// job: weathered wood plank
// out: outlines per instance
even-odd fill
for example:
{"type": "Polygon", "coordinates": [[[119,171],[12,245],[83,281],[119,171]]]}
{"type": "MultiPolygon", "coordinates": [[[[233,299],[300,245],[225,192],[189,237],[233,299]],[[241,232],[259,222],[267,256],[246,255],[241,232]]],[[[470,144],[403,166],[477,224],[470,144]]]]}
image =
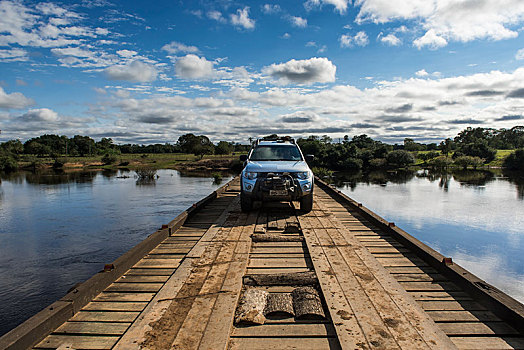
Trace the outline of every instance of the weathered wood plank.
{"type": "Polygon", "coordinates": [[[473,301],[419,301],[419,303],[423,309],[429,311],[429,310],[434,311],[442,310],[457,311],[475,311],[486,310],[486,308],[477,302],[473,301]]]}
{"type": "Polygon", "coordinates": [[[156,293],[145,293],[123,292],[102,292],[92,301],[114,301],[141,302],[141,301],[145,302],[149,302],[153,297],[156,293]]]}
{"type": "Polygon", "coordinates": [[[140,312],[127,312],[105,311],[78,311],[69,321],[82,321],[105,322],[133,322],[140,312]]]}
{"type": "Polygon", "coordinates": [[[123,282],[130,283],[163,283],[169,279],[169,276],[165,275],[125,275],[116,280],[117,283],[123,282]]]}
{"type": "Polygon", "coordinates": [[[247,349],[254,350],[281,349],[281,350],[294,349],[319,349],[317,350],[328,349],[334,350],[337,349],[341,349],[340,345],[336,338],[295,337],[288,338],[278,337],[273,338],[269,337],[254,338],[248,337],[232,337],[230,343],[230,350],[243,350],[247,349]]]}
{"type": "Polygon", "coordinates": [[[306,337],[310,336],[321,337],[335,337],[336,333],[333,326],[328,323],[302,323],[280,324],[269,324],[245,327],[234,327],[232,333],[232,337],[306,337]]]}
{"type": "Polygon", "coordinates": [[[451,339],[456,345],[460,349],[468,350],[487,349],[524,349],[524,338],[509,338],[487,337],[451,337],[451,339]]]}
{"type": "Polygon", "coordinates": [[[249,262],[248,268],[277,268],[281,267],[286,268],[307,268],[312,267],[312,264],[303,258],[280,258],[266,259],[256,258],[252,257],[249,262]]]}
{"type": "Polygon", "coordinates": [[[429,310],[426,311],[435,322],[459,322],[496,321],[502,321],[490,311],[433,311],[429,310]]]}
{"type": "Polygon", "coordinates": [[[50,335],[34,347],[37,349],[59,349],[57,348],[66,349],[111,349],[118,339],[118,336],[84,336],[62,335],[50,335]]]}
{"type": "Polygon", "coordinates": [[[147,304],[147,302],[114,302],[98,301],[94,301],[87,304],[82,310],[87,311],[138,311],[138,312],[142,311],[147,304]]]}
{"type": "Polygon", "coordinates": [[[518,335],[517,331],[504,322],[459,322],[455,323],[438,323],[439,327],[449,336],[455,336],[488,335],[496,335],[500,336],[513,335],[518,335]]]}
{"type": "Polygon", "coordinates": [[[109,286],[105,291],[122,292],[157,292],[163,285],[163,283],[127,283],[121,282],[123,283],[114,283],[109,286]]]}
{"type": "Polygon", "coordinates": [[[52,333],[57,334],[81,334],[104,335],[110,335],[119,336],[123,334],[127,329],[131,323],[125,323],[95,322],[67,322],[61,326],[52,333]]]}
{"type": "Polygon", "coordinates": [[[168,276],[172,275],[175,270],[174,268],[168,268],[170,269],[162,268],[132,268],[125,273],[125,275],[129,276],[130,275],[161,275],[168,276]]]}
{"type": "Polygon", "coordinates": [[[173,259],[143,259],[137,263],[134,267],[135,268],[172,268],[174,269],[178,267],[181,260],[181,258],[177,258],[173,259]]]}

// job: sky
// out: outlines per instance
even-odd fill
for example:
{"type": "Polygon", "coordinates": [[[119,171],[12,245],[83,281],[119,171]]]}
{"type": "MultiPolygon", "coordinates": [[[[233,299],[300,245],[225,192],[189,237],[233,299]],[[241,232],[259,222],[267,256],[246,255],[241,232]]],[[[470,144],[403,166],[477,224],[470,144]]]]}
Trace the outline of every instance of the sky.
{"type": "Polygon", "coordinates": [[[110,136],[116,143],[175,143],[179,136],[188,133],[207,135],[213,141],[223,140],[247,143],[249,138],[275,133],[294,136],[329,135],[334,139],[363,134],[388,143],[401,142],[407,137],[423,142],[438,142],[468,127],[510,128],[524,123],[524,0],[383,0],[219,1],[131,0],[122,1],[90,0],[51,2],[14,0],[0,0],[0,141],[19,139],[23,141],[42,134],[87,135],[97,139],[110,136]]]}

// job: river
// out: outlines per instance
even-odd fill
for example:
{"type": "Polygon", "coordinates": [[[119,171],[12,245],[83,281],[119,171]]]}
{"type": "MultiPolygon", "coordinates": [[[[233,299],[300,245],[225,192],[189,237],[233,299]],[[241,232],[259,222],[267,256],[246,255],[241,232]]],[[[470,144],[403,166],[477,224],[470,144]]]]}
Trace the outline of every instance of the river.
{"type": "MultiPolygon", "coordinates": [[[[0,195],[0,304],[2,308],[0,323],[0,334],[5,333],[66,293],[69,288],[88,278],[184,210],[219,186],[211,177],[184,176],[174,170],[159,170],[157,181],[142,184],[133,176],[134,172],[104,171],[35,174],[24,172],[1,176],[0,195]]],[[[524,179],[485,171],[436,174],[421,172],[377,172],[369,174],[340,174],[335,181],[339,189],[430,246],[522,302],[524,298],[524,179]]]]}

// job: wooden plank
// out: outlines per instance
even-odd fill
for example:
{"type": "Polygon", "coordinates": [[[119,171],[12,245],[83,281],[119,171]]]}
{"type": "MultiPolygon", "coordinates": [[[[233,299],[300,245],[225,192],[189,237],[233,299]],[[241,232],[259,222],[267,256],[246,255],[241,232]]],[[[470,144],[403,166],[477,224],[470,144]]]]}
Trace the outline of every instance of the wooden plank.
{"type": "Polygon", "coordinates": [[[311,262],[307,262],[304,258],[276,258],[272,259],[251,257],[248,266],[250,268],[276,268],[280,267],[291,268],[305,268],[312,267],[311,262]]]}
{"type": "Polygon", "coordinates": [[[427,281],[425,282],[440,281],[447,281],[447,278],[440,274],[432,274],[422,273],[418,274],[414,273],[411,273],[407,274],[392,274],[392,275],[397,281],[402,282],[420,282],[427,281]]]}
{"type": "Polygon", "coordinates": [[[157,292],[163,285],[163,283],[112,283],[105,291],[122,292],[157,292]]]}
{"type": "MultiPolygon", "coordinates": [[[[345,297],[343,289],[339,283],[332,267],[326,256],[317,236],[311,227],[308,215],[298,217],[302,231],[316,271],[330,314],[334,324],[340,345],[343,349],[355,349],[359,343],[362,347],[369,347],[368,341],[364,335],[360,325],[355,317],[355,313],[345,297]]],[[[325,347],[327,344],[319,344],[319,346],[325,347]]]]}
{"type": "Polygon", "coordinates": [[[460,349],[468,350],[487,349],[524,349],[524,338],[509,338],[487,337],[451,337],[451,339],[456,345],[460,349]]]}
{"type": "Polygon", "coordinates": [[[181,260],[182,259],[179,258],[175,259],[143,259],[137,263],[134,267],[135,268],[172,268],[174,269],[178,267],[181,260]]]}
{"type": "Polygon", "coordinates": [[[118,339],[118,336],[84,336],[62,335],[50,335],[34,347],[37,349],[59,349],[57,348],[66,349],[111,349],[118,339]]]}
{"type": "Polygon", "coordinates": [[[123,292],[101,292],[93,301],[117,301],[140,302],[149,302],[153,297],[156,293],[145,293],[123,292]]]}
{"type": "Polygon", "coordinates": [[[308,268],[289,268],[285,267],[279,268],[271,267],[273,268],[252,268],[248,267],[246,271],[246,274],[268,274],[285,273],[289,273],[306,272],[311,270],[308,268]]]}
{"type": "Polygon", "coordinates": [[[384,257],[375,257],[384,267],[393,266],[418,266],[416,267],[424,266],[428,266],[428,264],[422,260],[414,258],[415,259],[410,259],[403,257],[396,258],[384,257]]]}
{"type": "Polygon", "coordinates": [[[78,311],[69,321],[82,321],[105,322],[127,322],[125,323],[133,322],[135,318],[139,315],[139,312],[133,312],[99,311],[78,311]]]}
{"type": "Polygon", "coordinates": [[[174,268],[168,268],[170,269],[162,268],[132,268],[125,273],[125,275],[129,276],[130,275],[163,275],[168,276],[172,275],[175,270],[174,268]]]}
{"type": "Polygon", "coordinates": [[[308,323],[270,324],[247,327],[233,327],[232,336],[245,337],[306,337],[310,336],[321,337],[326,337],[328,336],[335,337],[336,333],[333,325],[326,323],[308,323]]]}
{"type": "Polygon", "coordinates": [[[277,337],[273,338],[267,337],[258,338],[244,337],[246,338],[238,337],[233,337],[230,342],[229,349],[232,350],[243,350],[247,349],[254,350],[281,349],[279,350],[296,349],[316,349],[320,350],[325,349],[341,349],[340,345],[337,338],[294,337],[288,338],[277,337]]]}
{"type": "Polygon", "coordinates": [[[485,310],[487,309],[476,301],[419,301],[419,305],[420,304],[424,310],[430,310],[435,311],[439,310],[468,311],[476,311],[485,310]]]}
{"type": "Polygon", "coordinates": [[[515,335],[519,334],[514,328],[510,327],[507,323],[503,322],[459,322],[455,323],[438,323],[439,327],[449,336],[455,336],[488,335],[496,335],[500,336],[515,335]]]}
{"type": "Polygon", "coordinates": [[[472,322],[497,321],[502,321],[490,311],[433,311],[429,310],[425,312],[436,322],[472,322]]]}
{"type": "Polygon", "coordinates": [[[147,304],[147,302],[112,302],[98,301],[94,301],[87,304],[82,310],[87,311],[137,311],[139,312],[143,310],[147,304]]]}
{"type": "Polygon", "coordinates": [[[449,291],[451,292],[437,291],[427,291],[423,292],[408,292],[414,299],[418,301],[433,300],[473,300],[469,295],[463,292],[457,292],[449,291]]]}
{"type": "Polygon", "coordinates": [[[119,283],[121,282],[134,283],[163,283],[169,279],[169,276],[163,275],[124,275],[115,282],[119,283]]]}
{"type": "Polygon", "coordinates": [[[398,282],[403,286],[406,291],[461,291],[461,289],[452,282],[398,282]]]}
{"type": "Polygon", "coordinates": [[[105,335],[112,335],[119,336],[123,334],[127,329],[131,323],[121,323],[99,322],[67,322],[61,326],[52,333],[57,334],[82,334],[105,335]]]}

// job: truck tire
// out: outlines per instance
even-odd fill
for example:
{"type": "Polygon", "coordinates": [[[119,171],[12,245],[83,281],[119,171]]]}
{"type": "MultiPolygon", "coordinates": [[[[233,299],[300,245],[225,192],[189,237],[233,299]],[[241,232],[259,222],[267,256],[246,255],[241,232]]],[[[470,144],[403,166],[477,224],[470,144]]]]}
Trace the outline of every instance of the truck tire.
{"type": "Polygon", "coordinates": [[[300,203],[300,210],[307,213],[311,211],[313,206],[313,193],[310,194],[305,196],[301,198],[300,203]]]}
{"type": "Polygon", "coordinates": [[[243,212],[248,212],[252,210],[253,204],[252,198],[249,197],[245,195],[241,192],[240,198],[241,210],[243,212]]]}

